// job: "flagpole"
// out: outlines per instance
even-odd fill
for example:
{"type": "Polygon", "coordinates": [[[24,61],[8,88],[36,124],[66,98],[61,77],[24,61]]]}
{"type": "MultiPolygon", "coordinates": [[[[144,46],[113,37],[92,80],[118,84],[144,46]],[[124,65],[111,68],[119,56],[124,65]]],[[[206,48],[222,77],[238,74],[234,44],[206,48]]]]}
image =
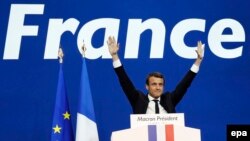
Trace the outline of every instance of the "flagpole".
{"type": "Polygon", "coordinates": [[[76,141],[99,141],[97,126],[96,122],[94,109],[92,95],[91,91],[90,86],[88,75],[87,67],[85,57],[86,48],[84,44],[83,43],[82,52],[82,67],[81,76],[80,89],[79,102],[77,116],[76,135],[76,141]]]}
{"type": "Polygon", "coordinates": [[[61,48],[60,48],[58,52],[59,61],[60,65],[58,81],[56,97],[54,110],[52,128],[51,137],[51,141],[74,141],[74,137],[72,125],[71,120],[71,118],[69,106],[67,95],[66,86],[64,81],[62,65],[63,61],[63,52],[61,48]]]}

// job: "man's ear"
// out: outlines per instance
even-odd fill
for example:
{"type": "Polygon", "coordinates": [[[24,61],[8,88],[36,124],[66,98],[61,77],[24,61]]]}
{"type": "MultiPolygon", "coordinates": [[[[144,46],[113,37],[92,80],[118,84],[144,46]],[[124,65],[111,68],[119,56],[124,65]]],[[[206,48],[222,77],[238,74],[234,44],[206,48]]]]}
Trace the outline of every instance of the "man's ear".
{"type": "Polygon", "coordinates": [[[145,86],[147,90],[149,89],[147,83],[145,86]]]}

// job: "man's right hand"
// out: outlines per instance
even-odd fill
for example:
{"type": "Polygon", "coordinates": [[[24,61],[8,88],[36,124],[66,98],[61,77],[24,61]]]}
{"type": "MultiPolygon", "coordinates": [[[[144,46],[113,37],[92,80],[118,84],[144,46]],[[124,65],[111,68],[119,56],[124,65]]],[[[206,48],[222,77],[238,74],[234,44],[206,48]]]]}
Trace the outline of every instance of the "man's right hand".
{"type": "Polygon", "coordinates": [[[118,45],[114,37],[109,36],[107,43],[108,45],[109,51],[111,55],[112,57],[112,55],[116,55],[119,49],[119,43],[118,45]]]}
{"type": "Polygon", "coordinates": [[[118,54],[117,53],[119,49],[119,45],[116,41],[114,37],[109,36],[107,43],[110,55],[112,56],[114,62],[115,61],[119,59],[118,57],[118,54]]]}

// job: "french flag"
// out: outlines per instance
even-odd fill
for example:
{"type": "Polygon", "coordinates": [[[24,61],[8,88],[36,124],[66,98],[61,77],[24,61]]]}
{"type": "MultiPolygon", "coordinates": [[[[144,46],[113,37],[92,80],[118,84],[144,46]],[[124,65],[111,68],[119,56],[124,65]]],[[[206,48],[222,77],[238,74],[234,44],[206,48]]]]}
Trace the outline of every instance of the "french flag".
{"type": "Polygon", "coordinates": [[[149,125],[148,128],[148,140],[151,141],[174,141],[174,134],[173,125],[166,125],[165,127],[163,126],[149,125]]]}
{"type": "Polygon", "coordinates": [[[98,133],[94,109],[91,92],[86,64],[85,58],[83,58],[82,70],[81,77],[80,95],[79,98],[79,105],[77,115],[76,134],[76,141],[99,141],[98,133]]]}

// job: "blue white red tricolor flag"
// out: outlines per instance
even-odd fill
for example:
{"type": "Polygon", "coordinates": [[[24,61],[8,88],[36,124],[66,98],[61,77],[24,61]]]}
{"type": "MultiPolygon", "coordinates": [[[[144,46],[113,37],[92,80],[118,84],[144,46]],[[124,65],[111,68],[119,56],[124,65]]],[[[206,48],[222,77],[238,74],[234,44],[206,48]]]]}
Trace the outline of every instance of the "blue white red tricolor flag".
{"type": "Polygon", "coordinates": [[[86,61],[84,57],[83,59],[81,76],[80,93],[79,98],[79,102],[77,116],[76,135],[76,141],[99,141],[98,133],[95,115],[94,108],[93,104],[91,91],[89,81],[88,73],[86,65],[86,61]]]}

